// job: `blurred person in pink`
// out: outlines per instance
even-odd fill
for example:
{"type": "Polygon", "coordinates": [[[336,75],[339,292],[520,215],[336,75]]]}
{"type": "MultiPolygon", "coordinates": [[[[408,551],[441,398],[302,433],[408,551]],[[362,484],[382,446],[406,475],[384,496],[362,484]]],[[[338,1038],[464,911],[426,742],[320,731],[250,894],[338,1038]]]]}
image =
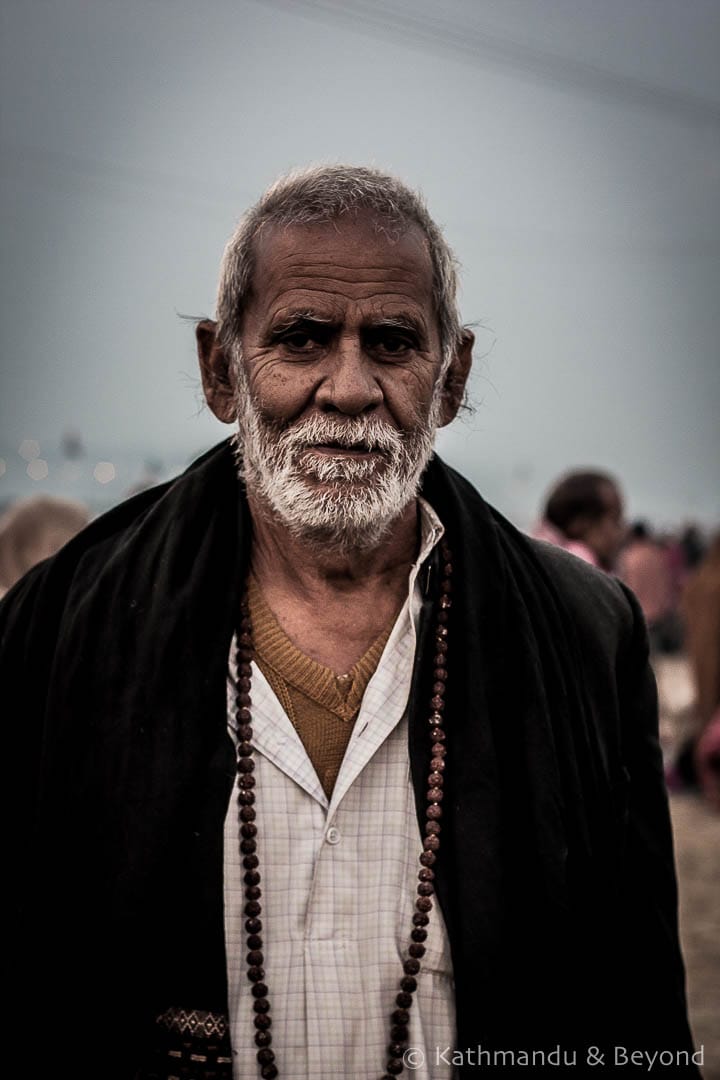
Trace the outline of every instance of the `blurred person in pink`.
{"type": "Polygon", "coordinates": [[[681,610],[685,626],[685,643],[695,682],[697,697],[696,709],[699,731],[695,744],[693,757],[697,779],[704,793],[715,807],[720,809],[720,532],[712,542],[705,559],[687,582],[681,602],[681,610]]]}
{"type": "Polygon", "coordinates": [[[568,472],[551,489],[544,506],[542,521],[533,533],[535,537],[549,542],[608,572],[612,570],[624,537],[623,500],[619,485],[611,476],[602,472],[589,470],[568,472]]]}
{"type": "Polygon", "coordinates": [[[675,599],[674,578],[668,551],[655,540],[645,522],[636,522],[631,528],[629,541],[618,559],[618,575],[636,595],[646,620],[650,636],[651,647],[658,651],[673,651],[680,644],[675,611],[675,599]]]}

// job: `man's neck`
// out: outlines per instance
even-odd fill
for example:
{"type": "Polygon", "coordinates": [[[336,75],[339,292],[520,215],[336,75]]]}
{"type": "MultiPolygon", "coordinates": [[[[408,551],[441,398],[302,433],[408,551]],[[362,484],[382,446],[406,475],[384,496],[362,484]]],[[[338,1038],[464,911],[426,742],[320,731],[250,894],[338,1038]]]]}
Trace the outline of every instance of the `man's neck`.
{"type": "Polygon", "coordinates": [[[249,496],[254,529],[251,562],[252,570],[268,605],[285,632],[298,648],[312,658],[338,672],[345,672],[361,657],[397,614],[407,596],[409,570],[417,555],[419,530],[417,501],[413,500],[399,516],[381,542],[374,547],[337,551],[328,546],[323,548],[293,535],[276,519],[269,518],[249,496]]]}
{"type": "Polygon", "coordinates": [[[259,582],[270,577],[275,581],[281,580],[294,591],[313,593],[319,588],[354,591],[378,580],[386,582],[398,574],[406,580],[409,567],[415,559],[418,545],[418,504],[414,499],[393,523],[389,531],[378,544],[370,548],[365,546],[341,550],[293,535],[281,522],[261,510],[249,494],[253,528],[252,569],[259,582]]]}

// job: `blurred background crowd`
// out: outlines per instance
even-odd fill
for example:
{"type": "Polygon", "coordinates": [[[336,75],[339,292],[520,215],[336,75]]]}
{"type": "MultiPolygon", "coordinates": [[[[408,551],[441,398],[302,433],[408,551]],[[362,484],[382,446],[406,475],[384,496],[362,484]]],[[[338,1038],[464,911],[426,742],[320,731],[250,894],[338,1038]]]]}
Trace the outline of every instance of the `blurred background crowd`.
{"type": "Polygon", "coordinates": [[[640,604],[647,625],[651,660],[658,684],[661,725],[660,732],[666,768],[666,780],[671,791],[696,790],[720,813],[720,530],[703,532],[695,523],[686,523],[674,530],[658,530],[646,521],[625,522],[623,490],[617,480],[602,471],[570,471],[551,487],[534,535],[561,547],[606,572],[613,573],[631,589],[640,604]]]}

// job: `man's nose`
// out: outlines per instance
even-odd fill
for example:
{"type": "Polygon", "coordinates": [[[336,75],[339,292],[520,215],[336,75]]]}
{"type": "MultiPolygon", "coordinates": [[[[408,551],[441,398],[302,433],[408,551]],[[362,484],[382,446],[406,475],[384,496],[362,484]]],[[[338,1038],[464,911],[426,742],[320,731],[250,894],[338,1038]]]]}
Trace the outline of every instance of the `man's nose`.
{"type": "Polygon", "coordinates": [[[361,343],[356,339],[341,339],[332,354],[327,359],[327,373],[316,392],[316,404],[325,411],[338,411],[351,416],[355,416],[375,410],[383,401],[383,392],[375,376],[371,359],[365,354],[361,343]]]}

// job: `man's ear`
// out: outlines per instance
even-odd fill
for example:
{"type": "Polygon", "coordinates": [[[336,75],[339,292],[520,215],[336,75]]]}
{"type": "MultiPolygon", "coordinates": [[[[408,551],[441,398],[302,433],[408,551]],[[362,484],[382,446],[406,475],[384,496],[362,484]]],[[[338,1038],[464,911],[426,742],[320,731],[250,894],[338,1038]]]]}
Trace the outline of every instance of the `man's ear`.
{"type": "Polygon", "coordinates": [[[451,422],[456,416],[462,403],[472,363],[472,350],[475,338],[473,332],[463,327],[460,343],[446,373],[442,393],[442,402],[439,423],[440,427],[445,426],[451,422]]]}
{"type": "Polygon", "coordinates": [[[203,319],[196,325],[196,334],[197,350],[205,399],[214,415],[224,423],[232,423],[236,418],[235,396],[229,358],[217,339],[217,323],[208,319],[203,319]]]}

